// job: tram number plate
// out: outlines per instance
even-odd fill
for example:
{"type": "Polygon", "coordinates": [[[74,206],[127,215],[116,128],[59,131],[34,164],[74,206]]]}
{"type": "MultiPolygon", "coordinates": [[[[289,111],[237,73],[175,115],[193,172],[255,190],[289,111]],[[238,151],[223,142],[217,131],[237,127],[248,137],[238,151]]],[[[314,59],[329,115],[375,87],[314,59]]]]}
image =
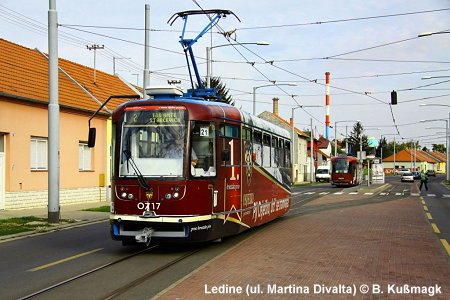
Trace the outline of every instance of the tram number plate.
{"type": "Polygon", "coordinates": [[[137,208],[140,210],[150,211],[154,211],[159,209],[161,203],[157,202],[156,203],[144,202],[140,202],[138,203],[137,204],[137,208]]]}
{"type": "Polygon", "coordinates": [[[209,128],[207,127],[201,127],[200,130],[200,136],[204,137],[208,137],[209,135],[209,128]]]}

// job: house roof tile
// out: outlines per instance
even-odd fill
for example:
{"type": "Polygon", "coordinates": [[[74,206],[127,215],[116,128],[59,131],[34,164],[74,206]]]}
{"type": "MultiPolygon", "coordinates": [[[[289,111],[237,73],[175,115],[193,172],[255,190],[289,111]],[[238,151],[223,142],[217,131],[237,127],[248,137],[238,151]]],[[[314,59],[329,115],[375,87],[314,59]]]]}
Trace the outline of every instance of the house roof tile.
{"type": "MultiPolygon", "coordinates": [[[[24,47],[0,38],[0,92],[3,96],[8,95],[39,102],[48,103],[48,61],[46,57],[37,50],[24,47]]],[[[126,84],[116,76],[97,70],[96,73],[96,83],[93,82],[93,69],[64,59],[59,58],[58,63],[59,67],[68,74],[102,103],[111,95],[135,95],[136,93],[126,84]]],[[[66,75],[60,70],[58,74],[59,84],[59,90],[58,101],[60,106],[64,107],[91,111],[95,111],[99,108],[99,104],[66,75]]],[[[112,99],[107,106],[109,109],[113,109],[125,101],[122,99],[112,99]]]]}

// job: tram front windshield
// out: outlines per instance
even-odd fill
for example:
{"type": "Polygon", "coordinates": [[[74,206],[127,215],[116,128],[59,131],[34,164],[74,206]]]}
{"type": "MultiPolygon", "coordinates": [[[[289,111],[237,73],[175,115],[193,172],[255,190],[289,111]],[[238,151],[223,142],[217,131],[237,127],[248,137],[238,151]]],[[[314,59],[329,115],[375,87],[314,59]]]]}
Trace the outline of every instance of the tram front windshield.
{"type": "Polygon", "coordinates": [[[120,154],[119,177],[130,177],[137,176],[139,171],[145,177],[184,177],[186,150],[186,135],[187,115],[185,107],[158,107],[153,106],[149,107],[136,107],[125,109],[122,131],[120,154]]]}
{"type": "Polygon", "coordinates": [[[349,171],[349,162],[347,159],[343,158],[338,158],[334,161],[333,166],[333,173],[348,173],[349,171]]]}

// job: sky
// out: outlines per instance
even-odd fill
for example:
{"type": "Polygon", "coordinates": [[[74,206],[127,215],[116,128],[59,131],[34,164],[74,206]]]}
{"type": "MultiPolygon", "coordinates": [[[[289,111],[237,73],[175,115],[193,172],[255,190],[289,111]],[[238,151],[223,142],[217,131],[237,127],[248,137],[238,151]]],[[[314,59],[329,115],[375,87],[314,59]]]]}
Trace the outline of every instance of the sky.
{"type": "MultiPolygon", "coordinates": [[[[185,58],[179,40],[183,23],[180,18],[170,26],[167,22],[172,15],[180,11],[217,8],[231,10],[240,20],[231,15],[220,20],[219,24],[201,38],[193,47],[201,76],[206,76],[206,47],[213,46],[212,55],[212,75],[221,77],[237,107],[252,113],[253,88],[256,88],[256,114],[272,110],[272,97],[279,97],[280,116],[289,120],[294,107],[303,107],[294,110],[295,125],[301,130],[309,130],[311,122],[315,131],[325,136],[325,72],[330,72],[330,126],[330,139],[334,138],[336,130],[339,139],[351,131],[356,120],[361,121],[367,135],[378,139],[383,135],[389,140],[405,142],[413,140],[429,148],[434,144],[445,144],[445,121],[421,122],[419,120],[450,119],[450,33],[419,37],[420,33],[450,31],[450,0],[344,0],[282,0],[276,1],[160,0],[144,1],[107,0],[87,1],[56,0],[58,19],[58,53],[60,57],[91,67],[94,65],[94,52],[85,46],[97,44],[105,47],[96,51],[96,69],[113,74],[113,60],[116,73],[133,84],[142,85],[144,62],[144,42],[145,4],[150,4],[150,85],[166,85],[168,80],[180,80],[184,89],[191,88],[185,58]],[[264,41],[270,44],[264,46],[252,44],[231,47],[229,43],[255,43],[264,41]],[[398,105],[389,105],[392,90],[397,91],[398,105]],[[222,32],[233,32],[227,41],[222,32]]],[[[47,29],[49,0],[0,0],[0,38],[28,47],[48,51],[47,29]]],[[[186,38],[195,38],[209,21],[204,15],[190,16],[187,26],[186,38]]]]}

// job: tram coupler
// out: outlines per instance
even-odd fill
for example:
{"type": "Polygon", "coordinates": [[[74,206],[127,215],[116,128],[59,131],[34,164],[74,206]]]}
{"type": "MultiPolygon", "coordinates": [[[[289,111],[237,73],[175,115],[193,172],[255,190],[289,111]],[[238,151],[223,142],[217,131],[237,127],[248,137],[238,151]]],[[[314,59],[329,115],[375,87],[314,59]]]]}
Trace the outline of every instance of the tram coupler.
{"type": "Polygon", "coordinates": [[[141,243],[145,243],[148,247],[150,244],[152,235],[154,231],[154,229],[153,228],[149,228],[145,227],[141,232],[142,233],[135,236],[136,242],[141,243]]]}

